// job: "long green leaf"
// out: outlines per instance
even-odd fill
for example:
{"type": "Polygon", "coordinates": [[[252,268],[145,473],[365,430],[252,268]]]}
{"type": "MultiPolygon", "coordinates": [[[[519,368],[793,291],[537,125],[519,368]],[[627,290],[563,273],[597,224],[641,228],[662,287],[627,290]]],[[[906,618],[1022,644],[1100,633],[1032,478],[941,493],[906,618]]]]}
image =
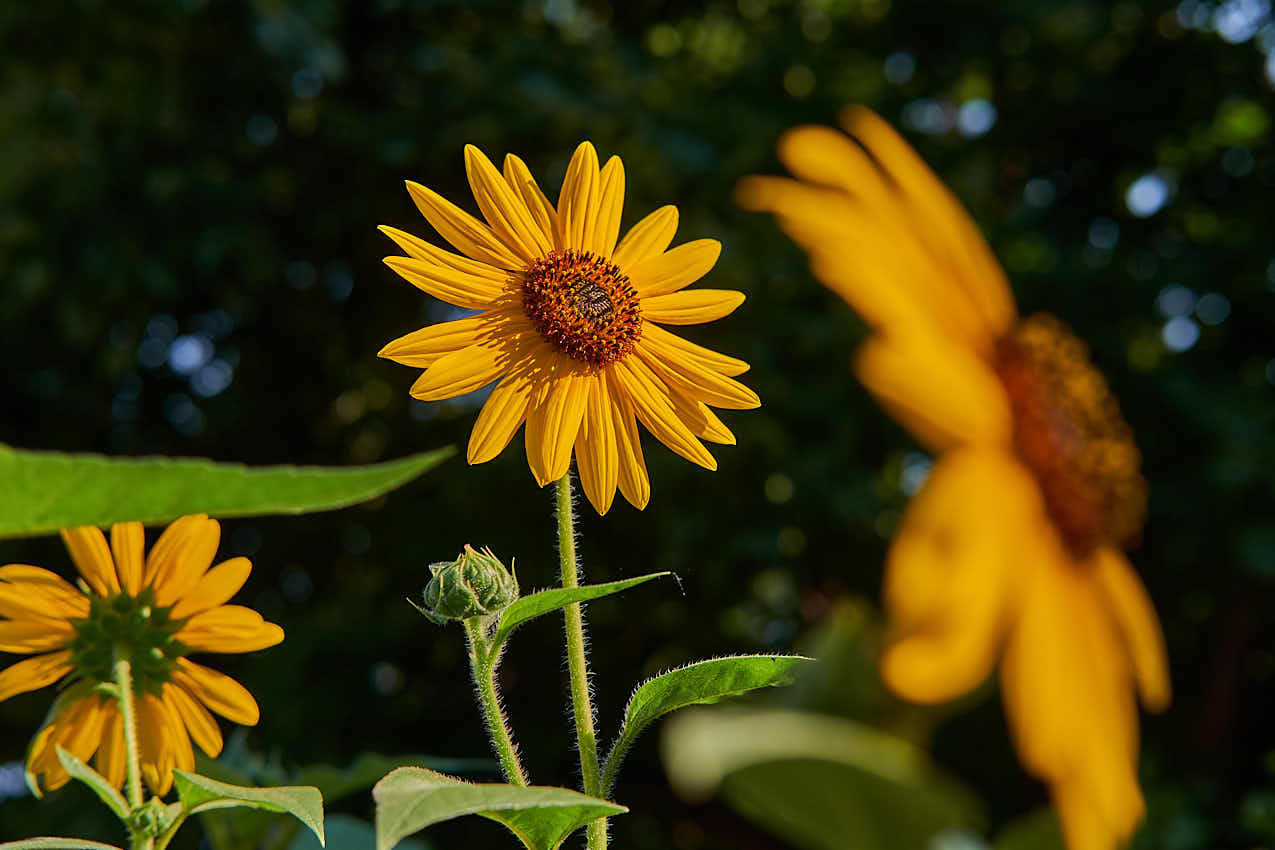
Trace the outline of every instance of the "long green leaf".
{"type": "Polygon", "coordinates": [[[905,740],[843,718],[786,710],[729,711],[704,710],[676,716],[665,727],[662,748],[670,780],[683,797],[702,800],[719,789],[735,809],[795,846],[809,850],[925,850],[933,836],[947,828],[979,829],[982,819],[979,803],[973,795],[933,767],[924,751],[905,740]]]}
{"type": "Polygon", "coordinates": [[[753,655],[728,657],[696,662],[652,678],[637,688],[627,705],[621,731],[611,752],[606,758],[603,773],[603,789],[609,792],[622,761],[630,746],[651,722],[666,714],[691,705],[715,703],[725,698],[761,688],[790,684],[793,680],[796,668],[813,660],[800,656],[753,655]]]}
{"type": "MultiPolygon", "coordinates": [[[[325,820],[325,834],[335,850],[376,850],[376,834],[374,825],[351,816],[338,813],[329,815],[325,820]]],[[[320,850],[321,845],[311,833],[300,830],[297,835],[287,844],[285,850],[320,850]]],[[[432,845],[424,841],[415,839],[403,839],[397,846],[396,850],[431,850],[432,845]]],[[[236,847],[251,846],[261,846],[240,844],[236,847]]]]}
{"type": "Polygon", "coordinates": [[[88,785],[97,795],[126,825],[129,821],[130,805],[120,793],[107,779],[60,746],[56,746],[56,753],[63,767],[71,777],[88,785]]]}
{"type": "Polygon", "coordinates": [[[562,608],[574,602],[586,601],[617,593],[656,578],[672,574],[666,571],[608,583],[589,585],[572,588],[555,588],[534,593],[517,600],[503,610],[493,641],[493,647],[498,649],[515,629],[531,619],[562,608]]]}
{"type": "Polygon", "coordinates": [[[52,837],[39,837],[17,841],[0,843],[0,850],[122,850],[114,845],[79,839],[52,837]]]}
{"type": "Polygon", "coordinates": [[[285,466],[254,467],[186,458],[115,458],[98,455],[21,450],[0,444],[0,538],[37,536],[80,525],[102,525],[136,519],[149,524],[163,523],[189,513],[206,513],[220,517],[303,513],[337,508],[365,501],[406,483],[450,457],[455,451],[450,447],[374,465],[346,467],[285,466]]]}
{"type": "Polygon", "coordinates": [[[322,845],[324,841],[323,812],[322,796],[317,788],[302,786],[270,787],[246,787],[227,784],[195,774],[174,770],[174,783],[182,803],[192,814],[215,809],[240,806],[291,814],[314,832],[322,845]]]}
{"type": "Polygon", "coordinates": [[[392,771],[375,786],[373,793],[376,805],[377,850],[390,850],[401,839],[430,825],[465,815],[476,814],[500,822],[513,832],[529,850],[556,850],[571,832],[601,817],[618,815],[628,811],[625,807],[562,788],[538,786],[525,787],[500,784],[473,784],[421,768],[404,767],[392,771]]]}

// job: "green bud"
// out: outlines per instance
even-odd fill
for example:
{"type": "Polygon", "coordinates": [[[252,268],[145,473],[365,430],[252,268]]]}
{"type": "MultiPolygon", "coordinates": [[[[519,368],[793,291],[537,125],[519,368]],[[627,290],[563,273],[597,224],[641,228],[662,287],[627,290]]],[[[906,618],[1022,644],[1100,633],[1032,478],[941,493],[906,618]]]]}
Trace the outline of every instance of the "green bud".
{"type": "Polygon", "coordinates": [[[518,598],[519,590],[516,577],[508,571],[489,549],[475,550],[468,544],[455,561],[430,564],[431,579],[424,590],[424,614],[434,622],[441,625],[450,620],[459,620],[500,611],[518,598]]]}

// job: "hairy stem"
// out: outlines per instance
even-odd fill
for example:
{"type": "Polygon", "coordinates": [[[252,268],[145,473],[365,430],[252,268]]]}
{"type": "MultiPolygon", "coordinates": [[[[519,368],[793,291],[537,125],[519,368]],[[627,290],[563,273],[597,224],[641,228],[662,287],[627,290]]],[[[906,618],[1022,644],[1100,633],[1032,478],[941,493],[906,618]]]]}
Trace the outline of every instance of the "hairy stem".
{"type": "Polygon", "coordinates": [[[464,624],[470,643],[471,672],[491,740],[500,760],[506,781],[513,785],[527,786],[528,779],[518,757],[517,748],[502,707],[495,680],[496,654],[492,652],[482,631],[482,624],[466,620],[464,624]]]}
{"type": "MultiPolygon", "coordinates": [[[[598,797],[602,795],[597,744],[586,654],[582,608],[580,603],[571,603],[564,608],[564,615],[572,705],[584,790],[590,796],[598,797]]],[[[571,480],[569,472],[556,482],[558,539],[562,587],[576,587],[580,583],[576,552],[571,480]]],[[[588,826],[588,850],[604,850],[607,843],[605,819],[599,819],[588,826]]]]}
{"type": "MultiPolygon", "coordinates": [[[[116,647],[114,654],[114,676],[125,739],[126,757],[126,793],[130,807],[135,812],[144,804],[139,762],[139,747],[130,656],[123,648],[116,647]]],[[[150,850],[153,846],[153,838],[134,830],[130,823],[133,850],[150,850]]]]}

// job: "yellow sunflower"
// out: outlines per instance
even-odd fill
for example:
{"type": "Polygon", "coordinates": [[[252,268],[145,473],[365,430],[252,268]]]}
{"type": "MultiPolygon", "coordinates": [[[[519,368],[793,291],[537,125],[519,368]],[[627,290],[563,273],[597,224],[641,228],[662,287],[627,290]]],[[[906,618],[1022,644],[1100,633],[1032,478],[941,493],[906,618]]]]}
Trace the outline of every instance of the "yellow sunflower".
{"type": "Polygon", "coordinates": [[[640,509],[648,503],[650,487],[637,427],[638,421],[674,452],[710,470],[717,464],[700,440],[733,446],[736,439],[710,408],[747,409],[759,406],[758,395],[732,378],[748,370],[748,364],[699,346],[661,327],[709,322],[731,313],[745,298],[739,291],[685,288],[707,274],[719,257],[720,243],[706,238],[668,249],[679,221],[676,207],[665,206],[648,215],[618,240],[625,185],[624,167],[617,156],[600,169],[593,145],[583,142],[570,161],[556,207],[549,202],[520,158],[508,154],[502,175],[476,146],[465,147],[466,173],[485,224],[422,185],[406,183],[415,204],[437,232],[466,256],[443,250],[401,230],[381,227],[409,256],[385,258],[390,268],[421,290],[458,307],[479,311],[476,315],[423,328],[385,345],[379,356],[425,370],[410,390],[415,398],[432,401],[454,397],[499,381],[476,420],[468,447],[469,464],[496,458],[525,422],[525,449],[531,472],[541,487],[566,475],[573,449],[582,486],[598,513],[607,513],[617,486],[629,502],[640,509]]]}
{"type": "Polygon", "coordinates": [[[808,252],[816,276],[852,304],[875,332],[857,353],[856,374],[882,405],[940,458],[907,511],[889,554],[884,593],[895,636],[882,661],[883,675],[897,693],[916,702],[946,702],[987,679],[998,659],[1002,696],[1020,758],[1050,789],[1071,850],[1109,850],[1128,837],[1144,815],[1137,779],[1138,721],[1134,692],[1154,712],[1167,707],[1170,691],[1163,640],[1152,604],[1121,548],[1137,541],[1144,518],[1146,493],[1138,450],[1102,375],[1090,364],[1087,349],[1061,322],[1044,314],[1019,319],[1005,275],[966,212],[906,142],[873,112],[852,106],[841,117],[848,136],[827,127],[794,128],[780,140],[779,157],[797,178],[751,177],[740,184],[742,205],[775,214],[781,227],[808,252]]]}
{"type": "Polygon", "coordinates": [[[172,769],[194,770],[193,740],[209,757],[219,754],[223,736],[209,710],[239,724],[256,725],[260,712],[252,695],[234,679],[188,659],[193,652],[239,653],[270,647],[283,640],[283,630],[247,607],[224,604],[242,587],[252,569],[248,558],[236,557],[211,566],[220,541],[219,523],[201,514],[177,519],[164,531],[144,559],[144,527],[135,521],[113,525],[109,542],[96,526],[64,530],[61,535],[82,578],[74,586],[47,569],[21,564],[0,566],[0,627],[0,651],[34,655],[0,671],[0,701],[63,680],[63,690],[30,747],[26,769],[33,786],[53,790],[70,781],[55,752],[58,745],[85,762],[94,757],[97,770],[118,788],[124,784],[126,769],[125,737],[117,700],[97,687],[113,681],[117,652],[131,661],[142,776],[155,794],[163,796],[172,784],[172,769]]]}

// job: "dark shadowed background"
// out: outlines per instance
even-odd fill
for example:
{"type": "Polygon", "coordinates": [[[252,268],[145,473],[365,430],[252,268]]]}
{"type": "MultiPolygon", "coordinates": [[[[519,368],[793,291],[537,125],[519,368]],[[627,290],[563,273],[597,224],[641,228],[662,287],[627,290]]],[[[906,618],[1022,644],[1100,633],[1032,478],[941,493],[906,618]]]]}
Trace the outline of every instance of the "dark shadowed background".
{"type": "MultiPolygon", "coordinates": [[[[1150,519],[1135,558],[1166,627],[1176,692],[1170,712],[1144,722],[1142,774],[1151,814],[1137,846],[1176,849],[1267,846],[1274,841],[1275,505],[1275,248],[1273,244],[1275,28],[1268,1],[917,3],[876,0],[469,4],[404,0],[277,2],[59,2],[0,6],[0,440],[25,447],[127,454],[179,454],[255,463],[364,463],[467,440],[478,398],[425,405],[406,394],[416,372],[374,357],[384,342],[449,314],[380,264],[397,250],[374,229],[384,223],[434,238],[402,186],[414,178],[473,211],[460,152],[471,141],[495,159],[517,151],[554,197],[571,151],[582,138],[624,159],[629,183],[624,226],[665,202],[681,207],[679,239],[720,238],[725,252],[706,285],[745,290],[750,298],[734,316],[686,336],[749,361],[763,408],[724,416],[740,440],[709,474],[646,439],[653,499],[641,514],[620,500],[604,520],[583,509],[583,563],[591,581],[675,569],[682,586],[652,584],[589,608],[602,734],[609,735],[636,679],[710,653],[801,648],[844,605],[875,604],[887,538],[929,462],[853,381],[848,362],[864,327],[845,305],[811,279],[802,256],[767,219],[737,210],[731,188],[744,173],[779,170],[772,146],[788,125],[832,122],[843,103],[868,103],[899,127],[969,206],[1009,271],[1023,312],[1049,309],[1089,340],[1139,438],[1151,487],[1150,519]]],[[[281,647],[214,663],[247,683],[264,710],[245,746],[284,765],[350,762],[360,752],[487,756],[458,632],[429,625],[402,600],[422,588],[428,561],[450,559],[468,541],[516,559],[525,588],[555,581],[550,492],[536,489],[517,440],[497,461],[470,469],[457,459],[371,505],[319,516],[224,522],[222,553],[250,555],[257,567],[240,598],[286,628],[281,647]]],[[[667,789],[654,732],[640,742],[615,794],[634,811],[614,822],[618,848],[786,848],[721,803],[687,806],[667,789]]],[[[574,784],[559,621],[549,617],[519,634],[503,667],[506,694],[531,772],[538,782],[574,784]]],[[[992,687],[937,728],[934,757],[984,799],[993,829],[1043,803],[1044,791],[1017,767],[992,687]]],[[[52,696],[47,690],[0,703],[0,838],[59,832],[119,840],[108,814],[80,787],[38,803],[24,793],[17,765],[52,696]]],[[[470,819],[432,831],[436,846],[503,846],[498,826],[470,819]]],[[[54,539],[0,546],[0,560],[71,569],[54,539]]],[[[371,797],[357,793],[333,809],[368,819],[371,797]]]]}

